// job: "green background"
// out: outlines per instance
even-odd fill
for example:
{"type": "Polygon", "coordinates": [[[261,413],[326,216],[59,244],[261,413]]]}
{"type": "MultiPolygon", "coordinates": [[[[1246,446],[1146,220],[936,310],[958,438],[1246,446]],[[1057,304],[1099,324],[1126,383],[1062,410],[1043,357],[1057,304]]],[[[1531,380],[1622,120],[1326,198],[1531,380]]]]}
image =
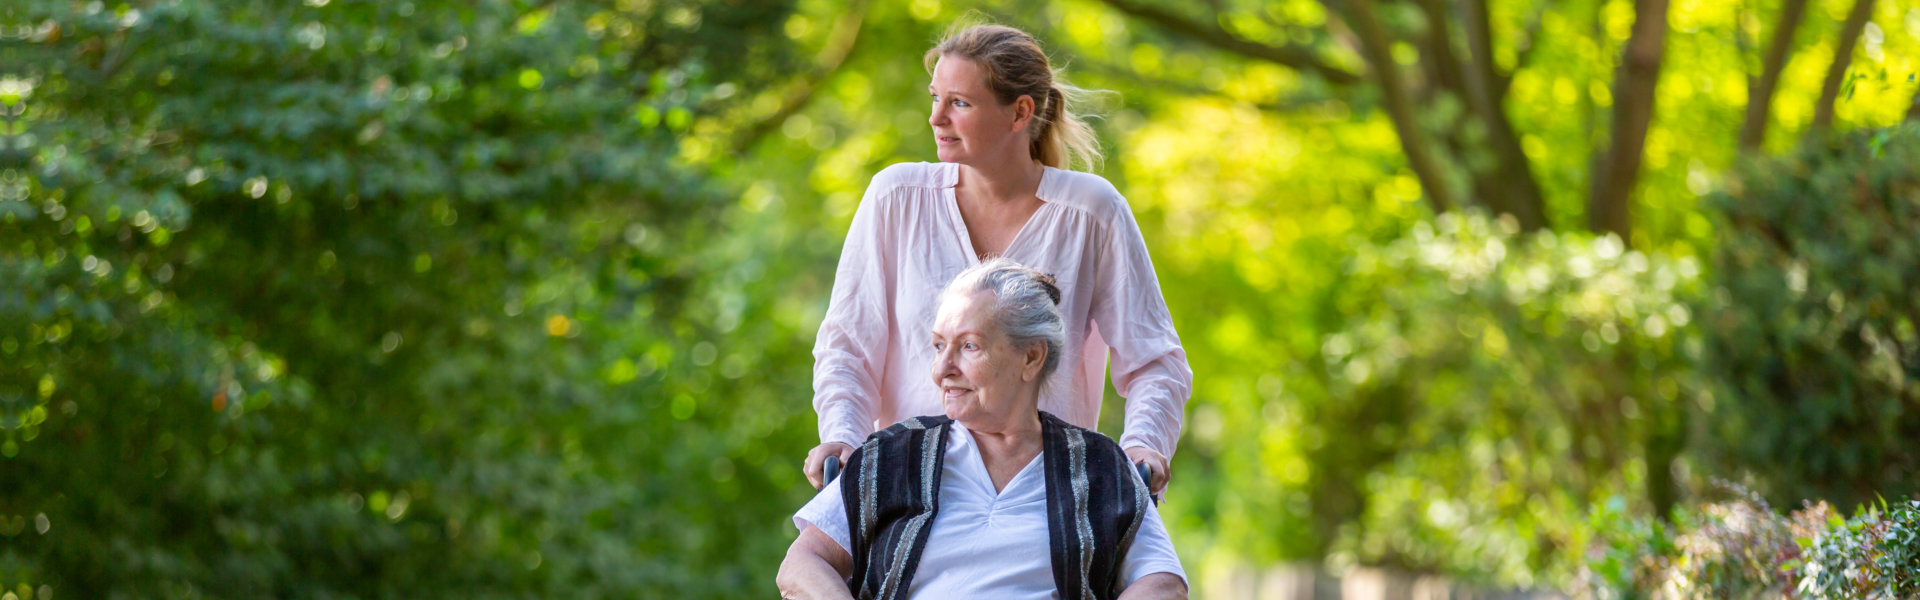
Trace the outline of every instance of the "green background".
{"type": "MultiPolygon", "coordinates": [[[[28,2],[0,10],[0,427],[0,587],[18,597],[766,597],[792,531],[788,516],[811,494],[798,465],[815,440],[810,353],[847,223],[870,176],[891,162],[932,160],[921,54],[956,20],[992,20],[1033,31],[1070,82],[1093,89],[1107,176],[1130,200],[1196,376],[1164,515],[1201,596],[1222,572],[1287,563],[1387,566],[1497,586],[1569,586],[1594,540],[1594,512],[1658,515],[1713,493],[1715,478],[1752,485],[1782,507],[1818,497],[1844,504],[1914,493],[1920,414],[1915,177],[1882,149],[1920,147],[1912,120],[1920,61],[1920,3],[1811,0],[1781,47],[1784,0],[1672,3],[1626,226],[1593,224],[1600,167],[1615,159],[1622,51],[1645,16],[1628,0],[1172,3],[747,0],[28,2]],[[1783,47],[1764,136],[1743,151],[1741,124],[1770,48],[1783,47]],[[1471,9],[1480,6],[1489,35],[1476,67],[1471,9]],[[1830,102],[1820,99],[1838,47],[1847,59],[1830,102]],[[1435,169],[1419,173],[1408,159],[1420,139],[1435,169]],[[1868,7],[1849,44],[1845,22],[1858,3],[1868,7]]],[[[1110,392],[1102,429],[1117,436],[1122,401],[1110,392]]]]}

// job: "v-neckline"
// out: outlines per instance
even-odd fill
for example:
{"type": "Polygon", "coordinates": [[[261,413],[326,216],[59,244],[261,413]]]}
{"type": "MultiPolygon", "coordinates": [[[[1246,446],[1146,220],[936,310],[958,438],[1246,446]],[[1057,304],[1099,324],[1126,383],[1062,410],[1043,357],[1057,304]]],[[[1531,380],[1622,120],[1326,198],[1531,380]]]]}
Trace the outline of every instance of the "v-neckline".
{"type": "MultiPolygon", "coordinates": [[[[947,204],[958,235],[960,245],[965,251],[969,266],[978,265],[985,261],[973,243],[970,230],[958,205],[957,190],[959,183],[959,165],[953,164],[951,168],[951,185],[947,186],[947,204]]],[[[1035,190],[1034,196],[1041,201],[1041,206],[1028,216],[1014,236],[996,257],[1010,257],[1019,246],[1029,237],[1029,230],[1034,227],[1034,221],[1052,204],[1043,192],[1049,179],[1054,176],[1054,167],[1044,165],[1040,181],[1035,190]]]]}
{"type": "Polygon", "coordinates": [[[985,464],[985,458],[977,439],[970,430],[961,427],[956,429],[964,432],[967,437],[965,441],[971,448],[971,453],[974,459],[972,463],[976,467],[984,485],[983,490],[987,493],[991,503],[996,505],[1008,496],[1008,491],[1014,489],[1014,484],[1022,479],[1030,471],[1040,464],[1045,453],[1044,449],[1036,454],[1032,459],[1011,477],[1007,481],[1005,486],[996,491],[992,478],[992,474],[985,464]]]}

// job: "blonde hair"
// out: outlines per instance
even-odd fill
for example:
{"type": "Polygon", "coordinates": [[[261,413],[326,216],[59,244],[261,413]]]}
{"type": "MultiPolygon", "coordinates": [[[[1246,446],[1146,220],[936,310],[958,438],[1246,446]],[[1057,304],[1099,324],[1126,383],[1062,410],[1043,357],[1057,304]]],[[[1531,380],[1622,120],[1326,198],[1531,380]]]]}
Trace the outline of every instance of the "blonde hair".
{"type": "Polygon", "coordinates": [[[1077,162],[1091,170],[1097,168],[1103,157],[1097,139],[1091,127],[1069,108],[1090,92],[1060,81],[1036,39],[1022,30],[1000,25],[983,24],[960,27],[928,51],[922,59],[929,74],[942,56],[970,59],[985,69],[988,87],[1002,105],[1014,102],[1020,96],[1030,96],[1035,102],[1033,126],[1029,128],[1031,156],[1045,165],[1064,169],[1077,162]]]}

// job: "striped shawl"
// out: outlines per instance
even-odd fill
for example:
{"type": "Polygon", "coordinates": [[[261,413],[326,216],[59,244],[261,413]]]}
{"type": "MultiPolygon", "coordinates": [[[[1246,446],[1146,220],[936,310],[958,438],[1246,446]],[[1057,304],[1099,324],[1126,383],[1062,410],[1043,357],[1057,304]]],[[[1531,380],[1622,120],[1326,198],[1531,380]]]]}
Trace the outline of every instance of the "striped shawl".
{"type": "MultiPolygon", "coordinates": [[[[851,536],[853,569],[848,587],[858,599],[905,599],[938,509],[938,494],[951,419],[939,416],[909,418],[869,437],[850,457],[841,485],[851,536]]],[[[1131,464],[1118,445],[1105,435],[1069,424],[1045,412],[1040,412],[1052,571],[1062,599],[1109,600],[1117,597],[1123,586],[1121,564],[1148,509],[1147,489],[1131,471],[1131,464]]]]}

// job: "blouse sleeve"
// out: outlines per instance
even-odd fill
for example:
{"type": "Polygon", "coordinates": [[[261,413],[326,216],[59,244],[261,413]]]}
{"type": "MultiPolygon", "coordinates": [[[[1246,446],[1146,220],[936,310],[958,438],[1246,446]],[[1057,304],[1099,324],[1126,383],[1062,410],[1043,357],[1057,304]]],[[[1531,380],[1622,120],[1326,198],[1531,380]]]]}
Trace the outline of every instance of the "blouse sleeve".
{"type": "Polygon", "coordinates": [[[1129,550],[1122,560],[1121,568],[1126,585],[1130,586],[1144,577],[1157,573],[1169,573],[1178,577],[1185,583],[1190,583],[1156,506],[1149,505],[1147,514],[1138,530],[1129,550]]]}
{"type": "MultiPolygon", "coordinates": [[[[835,479],[822,488],[819,492],[792,517],[793,524],[799,532],[804,532],[807,526],[811,525],[820,529],[838,544],[845,551],[851,553],[850,528],[846,515],[844,501],[840,487],[840,479],[835,479]]],[[[1163,529],[1160,536],[1165,536],[1163,529]]]]}
{"type": "Polygon", "coordinates": [[[1130,210],[1122,200],[1107,232],[1091,317],[1111,351],[1111,374],[1116,390],[1127,399],[1123,434],[1118,443],[1124,448],[1142,446],[1172,458],[1179,440],[1185,407],[1192,390],[1192,373],[1162,295],[1142,234],[1130,210]]]}
{"type": "Polygon", "coordinates": [[[818,331],[815,349],[813,406],[817,414],[821,442],[840,442],[857,447],[872,431],[873,416],[881,394],[881,374],[885,372],[891,326],[890,301],[892,294],[894,253],[884,232],[884,208],[879,198],[891,189],[889,171],[883,171],[874,178],[856,212],[846,238],[835,275],[829,306],[818,331]]]}

